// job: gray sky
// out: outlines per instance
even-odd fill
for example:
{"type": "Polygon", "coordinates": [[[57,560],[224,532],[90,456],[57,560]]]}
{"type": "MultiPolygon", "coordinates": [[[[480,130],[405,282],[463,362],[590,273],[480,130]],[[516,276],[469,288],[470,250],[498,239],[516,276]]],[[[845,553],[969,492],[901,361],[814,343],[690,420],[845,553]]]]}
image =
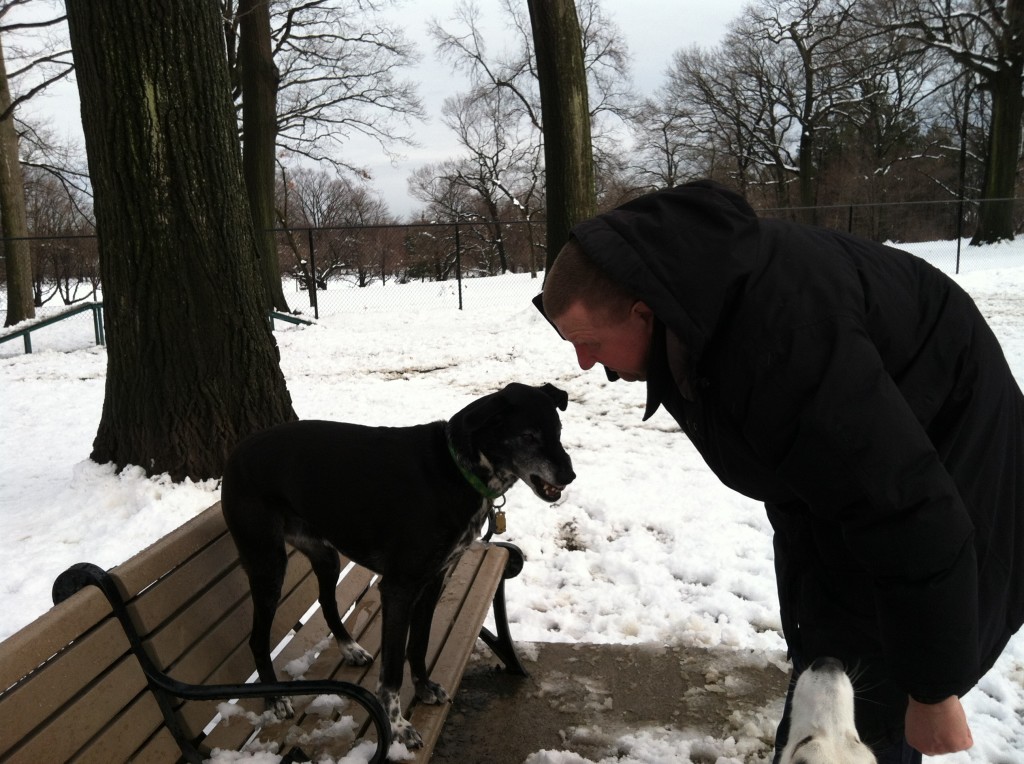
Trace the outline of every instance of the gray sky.
{"type": "MultiPolygon", "coordinates": [[[[422,57],[420,65],[407,78],[420,83],[420,97],[429,116],[428,123],[413,127],[420,146],[401,150],[404,159],[393,165],[372,141],[352,141],[343,151],[355,163],[369,168],[373,176],[372,184],[384,198],[393,214],[404,217],[420,205],[407,194],[407,178],[418,167],[455,156],[458,151],[451,133],[440,121],[440,109],[444,99],[466,89],[465,81],[436,60],[432,42],[425,32],[431,18],[444,23],[453,15],[457,0],[405,0],[398,10],[388,15],[404,27],[407,37],[419,47],[422,57]]],[[[603,0],[604,12],[619,26],[631,54],[633,81],[637,92],[650,95],[662,82],[674,51],[691,45],[712,46],[720,41],[729,22],[737,17],[748,0],[603,0]]],[[[30,110],[53,119],[52,127],[59,136],[72,136],[81,144],[80,119],[76,87],[72,84],[63,84],[30,110]]],[[[500,21],[496,19],[486,27],[489,50],[499,51],[505,30],[500,21]]],[[[496,6],[495,0],[478,0],[481,10],[496,6]]]]}
{"type": "MultiPolygon", "coordinates": [[[[603,0],[604,11],[620,29],[627,44],[632,58],[632,77],[636,90],[645,95],[650,94],[663,83],[665,72],[675,51],[693,45],[712,46],[720,41],[729,23],[737,17],[749,0],[603,0]]],[[[420,93],[430,121],[415,131],[422,146],[402,151],[407,158],[394,167],[382,156],[373,157],[368,150],[366,162],[374,176],[374,183],[394,214],[405,216],[420,205],[408,196],[406,178],[419,166],[456,156],[458,149],[450,132],[440,121],[440,109],[445,98],[466,89],[464,82],[450,72],[450,67],[435,60],[432,41],[426,35],[427,24],[432,17],[443,23],[452,16],[457,0],[417,0],[406,5],[401,13],[408,37],[419,44],[424,57],[415,79],[421,82],[420,93]]],[[[501,50],[500,37],[505,31],[499,22],[487,28],[495,37],[488,40],[489,49],[501,50]]],[[[481,8],[496,4],[491,0],[478,0],[481,8]]]]}

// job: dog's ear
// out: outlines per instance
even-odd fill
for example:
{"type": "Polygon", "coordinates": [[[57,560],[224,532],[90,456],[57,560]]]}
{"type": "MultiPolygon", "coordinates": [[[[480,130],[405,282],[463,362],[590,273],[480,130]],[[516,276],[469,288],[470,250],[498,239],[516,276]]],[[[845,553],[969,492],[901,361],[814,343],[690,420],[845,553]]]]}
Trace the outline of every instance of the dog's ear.
{"type": "Polygon", "coordinates": [[[480,429],[491,419],[505,411],[511,405],[502,392],[490,394],[471,403],[458,414],[462,424],[468,431],[475,431],[480,429]]]}
{"type": "Polygon", "coordinates": [[[546,383],[540,387],[541,391],[545,393],[552,399],[559,410],[564,411],[567,409],[568,401],[568,394],[562,390],[549,383],[546,383]]]}

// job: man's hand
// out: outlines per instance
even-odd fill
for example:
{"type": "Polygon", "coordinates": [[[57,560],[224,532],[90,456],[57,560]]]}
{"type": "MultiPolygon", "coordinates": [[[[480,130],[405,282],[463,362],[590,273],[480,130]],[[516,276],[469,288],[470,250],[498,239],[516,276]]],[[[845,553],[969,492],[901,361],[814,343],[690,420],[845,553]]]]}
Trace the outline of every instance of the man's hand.
{"type": "Polygon", "coordinates": [[[908,744],[925,755],[936,755],[956,752],[968,749],[973,745],[973,738],[962,706],[957,696],[951,696],[940,702],[933,704],[923,704],[910,697],[905,719],[905,734],[908,744]]]}

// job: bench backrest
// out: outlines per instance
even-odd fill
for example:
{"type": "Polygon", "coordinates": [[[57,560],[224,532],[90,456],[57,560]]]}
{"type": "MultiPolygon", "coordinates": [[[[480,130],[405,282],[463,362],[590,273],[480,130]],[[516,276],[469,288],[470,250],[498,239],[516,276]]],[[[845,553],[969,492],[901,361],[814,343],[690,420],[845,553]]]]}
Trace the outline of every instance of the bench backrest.
{"type": "MultiPolygon", "coordinates": [[[[130,653],[128,639],[101,590],[89,585],[5,641],[0,660],[0,760],[14,762],[56,762],[175,761],[179,757],[177,745],[136,658],[130,653]]],[[[191,684],[243,683],[255,672],[248,644],[251,621],[251,605],[247,581],[217,503],[191,521],[110,572],[138,629],[151,660],[174,678],[191,684]]],[[[275,644],[287,635],[316,601],[317,584],[305,558],[293,552],[272,636],[275,644]]],[[[175,701],[176,716],[189,739],[201,739],[217,714],[215,701],[175,701]]],[[[218,747],[237,748],[252,731],[244,725],[222,725],[216,730],[218,747]]]]}

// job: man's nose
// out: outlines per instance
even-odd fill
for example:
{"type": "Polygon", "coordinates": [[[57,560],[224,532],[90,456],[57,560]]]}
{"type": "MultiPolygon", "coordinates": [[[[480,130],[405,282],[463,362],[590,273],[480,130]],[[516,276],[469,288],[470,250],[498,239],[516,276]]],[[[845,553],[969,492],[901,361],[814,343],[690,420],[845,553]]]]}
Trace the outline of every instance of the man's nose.
{"type": "Polygon", "coordinates": [[[576,351],[579,366],[584,370],[590,370],[597,362],[592,353],[584,346],[574,346],[576,351]]]}

